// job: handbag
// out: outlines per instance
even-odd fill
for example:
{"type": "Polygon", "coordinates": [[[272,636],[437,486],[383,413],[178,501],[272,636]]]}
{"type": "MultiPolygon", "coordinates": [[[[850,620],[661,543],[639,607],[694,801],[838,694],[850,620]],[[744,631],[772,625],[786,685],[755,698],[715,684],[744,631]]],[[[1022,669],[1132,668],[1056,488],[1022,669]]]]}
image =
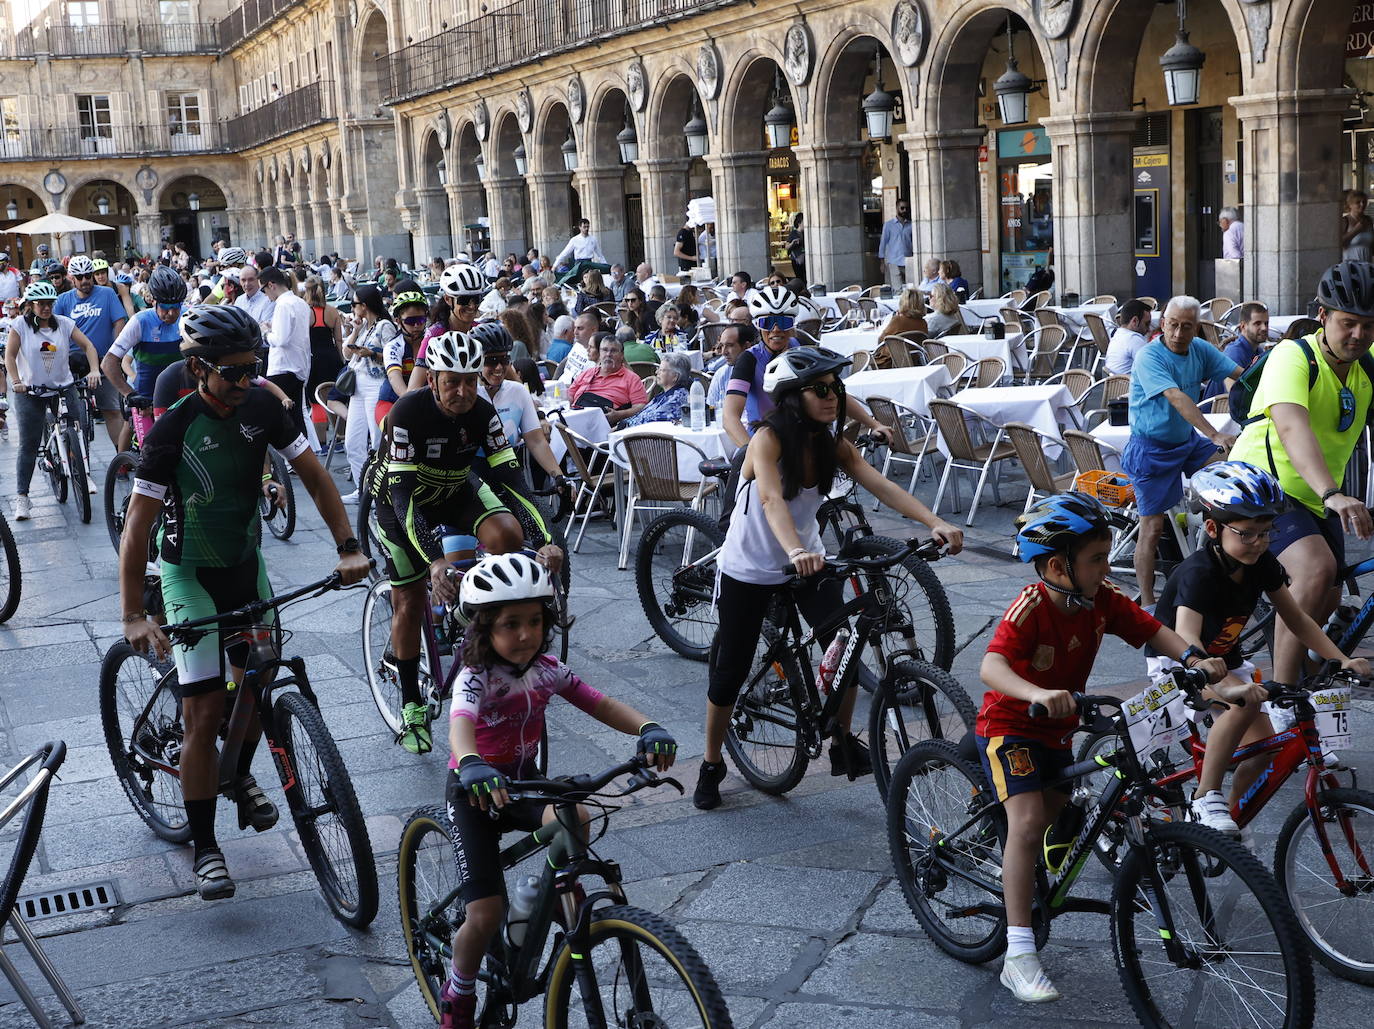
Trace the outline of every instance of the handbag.
{"type": "Polygon", "coordinates": [[[340,396],[351,397],[356,390],[356,373],[351,365],[343,368],[339,373],[334,384],[334,389],[340,396]]]}

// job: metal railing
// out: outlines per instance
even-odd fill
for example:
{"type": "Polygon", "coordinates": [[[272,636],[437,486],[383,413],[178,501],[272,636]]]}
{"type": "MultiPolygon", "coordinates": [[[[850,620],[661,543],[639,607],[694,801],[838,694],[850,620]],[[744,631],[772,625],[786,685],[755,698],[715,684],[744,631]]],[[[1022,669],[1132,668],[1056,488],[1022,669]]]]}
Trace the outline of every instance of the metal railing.
{"type": "Polygon", "coordinates": [[[127,26],[120,23],[93,25],[53,25],[46,28],[47,51],[54,56],[67,57],[84,57],[121,55],[128,50],[131,34],[127,26]]]}
{"type": "Polygon", "coordinates": [[[38,49],[35,44],[34,34],[31,28],[23,28],[15,33],[12,38],[7,38],[0,42],[0,57],[20,58],[34,56],[38,49]]]}
{"type": "Polygon", "coordinates": [[[282,12],[297,4],[303,0],[248,0],[217,23],[216,28],[219,46],[227,51],[271,22],[282,12]]]}
{"type": "Polygon", "coordinates": [[[223,133],[220,124],[203,122],[192,126],[166,124],[154,125],[112,125],[90,128],[68,127],[11,131],[0,134],[0,160],[67,158],[125,157],[164,153],[198,153],[223,150],[223,133]]]}
{"type": "Polygon", "coordinates": [[[276,100],[225,123],[224,140],[231,150],[238,151],[250,148],[272,139],[334,118],[334,91],[332,82],[318,81],[288,93],[276,100]]]}
{"type": "Polygon", "coordinates": [[[139,47],[145,52],[157,54],[205,53],[219,53],[219,38],[216,24],[212,22],[199,23],[139,24],[138,29],[139,47]]]}
{"type": "Polygon", "coordinates": [[[585,45],[591,41],[632,33],[654,24],[670,21],[740,2],[736,0],[515,0],[500,9],[486,13],[460,25],[378,58],[378,72],[389,103],[418,96],[585,45]]]}

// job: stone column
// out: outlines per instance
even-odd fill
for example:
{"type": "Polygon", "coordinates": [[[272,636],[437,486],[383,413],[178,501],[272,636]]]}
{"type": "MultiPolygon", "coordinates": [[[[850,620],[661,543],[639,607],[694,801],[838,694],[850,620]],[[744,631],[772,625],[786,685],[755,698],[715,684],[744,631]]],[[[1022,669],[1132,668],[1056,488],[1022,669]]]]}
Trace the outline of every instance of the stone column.
{"type": "Polygon", "coordinates": [[[571,173],[564,170],[532,172],[527,176],[530,192],[533,244],[539,248],[541,254],[547,253],[551,259],[556,256],[576,229],[571,223],[571,206],[570,199],[571,173]]]}
{"type": "Polygon", "coordinates": [[[771,265],[768,241],[768,217],[765,192],[766,150],[722,155],[709,155],[705,159],[711,170],[717,210],[718,265],[728,274],[743,269],[756,277],[767,273],[771,265]]]}
{"type": "Polygon", "coordinates": [[[522,257],[531,245],[531,241],[525,239],[525,206],[527,202],[527,186],[525,177],[516,175],[507,177],[488,177],[485,185],[490,223],[491,243],[493,251],[501,253],[513,250],[522,257]]]}
{"type": "Polygon", "coordinates": [[[1241,121],[1245,202],[1240,211],[1245,228],[1242,300],[1258,299],[1278,313],[1304,313],[1324,270],[1340,258],[1337,212],[1341,197],[1342,114],[1349,104],[1348,90],[1311,90],[1270,93],[1229,99],[1241,121]]]}
{"type": "Polygon", "coordinates": [[[645,259],[656,271],[672,276],[677,270],[677,260],[672,256],[676,234],[684,223],[688,198],[688,179],[690,159],[684,158],[643,159],[637,162],[642,184],[641,194],[643,208],[645,259]]]}
{"type": "Polygon", "coordinates": [[[394,201],[399,185],[396,132],[393,119],[384,118],[359,119],[348,127],[351,176],[348,193],[344,203],[350,214],[358,240],[358,257],[368,268],[377,256],[408,260],[410,255],[410,237],[403,227],[394,201]]]}
{"type": "Polygon", "coordinates": [[[806,243],[806,279],[826,283],[833,291],[851,283],[865,283],[865,242],[862,219],[863,168],[861,159],[865,148],[861,142],[794,147],[793,151],[800,166],[801,209],[805,216],[803,224],[806,243]]]}
{"type": "Polygon", "coordinates": [[[427,264],[431,257],[449,258],[453,256],[454,248],[449,213],[448,195],[443,187],[426,187],[413,190],[418,215],[413,222],[415,260],[417,264],[427,264]]]}
{"type": "MultiPolygon", "coordinates": [[[[928,133],[914,132],[900,136],[911,163],[910,185],[912,198],[913,240],[916,261],[932,257],[957,260],[974,290],[981,284],[968,274],[982,269],[981,224],[978,149],[988,139],[984,129],[971,128],[928,133]]],[[[987,293],[1000,294],[994,285],[987,293]]]]}
{"type": "Polygon", "coordinates": [[[1133,200],[1133,140],[1139,116],[1130,111],[1049,117],[1040,120],[1051,141],[1054,182],[1054,261],[1057,293],[1077,292],[1083,299],[1106,292],[1121,297],[1135,296],[1133,200]]]}
{"type": "Polygon", "coordinates": [[[608,263],[624,263],[627,258],[627,231],[624,194],[624,165],[617,164],[609,167],[580,169],[575,174],[576,183],[583,202],[583,214],[591,223],[591,231],[599,240],[608,263]]]}
{"type": "Polygon", "coordinates": [[[314,252],[317,258],[324,253],[332,252],[335,248],[337,238],[332,231],[329,202],[326,196],[322,196],[311,203],[315,233],[315,247],[314,252]]]}
{"type": "Polygon", "coordinates": [[[341,206],[342,198],[330,194],[328,200],[329,214],[335,250],[343,257],[351,257],[356,255],[348,253],[351,241],[351,236],[346,238],[341,206]]]}
{"type": "Polygon", "coordinates": [[[134,219],[135,239],[135,246],[146,256],[156,258],[161,248],[161,232],[162,218],[160,213],[156,212],[136,214],[134,219]]]}
{"type": "MultiPolygon", "coordinates": [[[[449,187],[449,200],[453,233],[457,245],[460,250],[469,251],[469,233],[466,226],[480,223],[481,218],[487,217],[488,207],[486,185],[477,181],[458,183],[449,187]]],[[[512,179],[517,184],[514,189],[523,194],[523,179],[512,179]]],[[[518,212],[523,218],[523,207],[518,212]]],[[[493,235],[493,250],[495,245],[493,235]]]]}

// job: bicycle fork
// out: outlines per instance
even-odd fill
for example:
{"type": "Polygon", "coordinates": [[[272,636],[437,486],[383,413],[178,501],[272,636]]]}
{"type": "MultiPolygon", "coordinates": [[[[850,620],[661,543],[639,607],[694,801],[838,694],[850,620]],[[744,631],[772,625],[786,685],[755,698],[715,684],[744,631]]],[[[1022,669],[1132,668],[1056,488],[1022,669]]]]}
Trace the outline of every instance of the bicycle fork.
{"type": "MultiPolygon", "coordinates": [[[[1215,916],[1208,898],[1203,874],[1194,856],[1182,855],[1183,870],[1198,911],[1199,920],[1207,936],[1212,956],[1208,958],[1195,947],[1186,946],[1175,930],[1175,921],[1165,889],[1162,870],[1151,854],[1147,853],[1143,866],[1141,887],[1155,917],[1157,929],[1168,958],[1176,967],[1194,969],[1200,968],[1204,960],[1215,960],[1222,948],[1216,929],[1215,916]]],[[[1136,814],[1127,818],[1126,835],[1133,848],[1146,849],[1147,841],[1144,815],[1136,814]]],[[[1135,898],[1121,898],[1124,903],[1139,903],[1135,898]]]]}

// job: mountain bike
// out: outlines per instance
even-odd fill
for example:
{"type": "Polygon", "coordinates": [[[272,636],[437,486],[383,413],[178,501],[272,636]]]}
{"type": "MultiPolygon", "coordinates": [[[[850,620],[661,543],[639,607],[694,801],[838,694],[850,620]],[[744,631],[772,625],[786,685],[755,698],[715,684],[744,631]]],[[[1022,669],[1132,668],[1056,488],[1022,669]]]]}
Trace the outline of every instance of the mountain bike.
{"type": "MultiPolygon", "coordinates": [[[[1279,833],[1273,863],[1275,877],[1317,959],[1339,977],[1374,986],[1374,940],[1369,933],[1374,914],[1374,792],[1357,788],[1354,771],[1338,763],[1334,751],[1349,742],[1350,687],[1362,680],[1331,662],[1298,688],[1266,682],[1271,704],[1294,711],[1296,724],[1234,751],[1230,767],[1260,755],[1271,758],[1252,788],[1231,805],[1232,817],[1241,828],[1250,824],[1293,774],[1306,765],[1303,799],[1292,808],[1279,833]]],[[[1196,724],[1188,719],[1182,727],[1186,751],[1182,761],[1176,748],[1158,748],[1147,765],[1155,777],[1151,808],[1156,816],[1183,822],[1189,815],[1183,784],[1200,775],[1206,748],[1196,724]]],[[[1124,844],[1125,822],[1108,823],[1096,842],[1096,854],[1110,870],[1117,869],[1124,844]]],[[[1120,735],[1102,730],[1089,736],[1078,751],[1080,762],[1111,754],[1123,744],[1120,735]]]]}
{"type": "Polygon", "coordinates": [[[8,521],[0,511],[0,623],[6,622],[16,611],[21,597],[22,587],[22,576],[20,558],[16,542],[8,521]]]}
{"type": "MultiPolygon", "coordinates": [[[[130,449],[116,454],[107,467],[103,493],[107,529],[116,552],[120,551],[123,528],[127,517],[127,510],[132,496],[135,474],[141,459],[142,440],[138,431],[138,424],[132,416],[134,405],[130,403],[137,395],[131,394],[121,398],[121,412],[132,429],[130,449]]],[[[158,521],[150,535],[150,560],[156,560],[156,529],[162,517],[159,510],[158,521]]],[[[139,407],[145,411],[151,411],[151,402],[139,407]]]]}
{"type": "MultiPolygon", "coordinates": [[[[526,919],[511,921],[510,904],[478,978],[479,1004],[476,1024],[486,1029],[515,1026],[518,1006],[544,994],[543,1024],[551,1029],[624,1026],[732,1029],[730,1014],[710,970],[693,947],[666,918],[628,905],[618,864],[598,857],[579,828],[578,803],[597,809],[603,834],[614,806],[606,801],[667,784],[683,792],[676,780],[654,774],[639,757],[597,774],[510,782],[511,798],[540,801],[555,806],[556,819],[501,851],[506,870],[543,851],[547,857],[529,870],[538,880],[538,890],[526,919]],[[617,793],[602,793],[613,780],[629,773],[630,779],[617,793]],[[550,959],[540,967],[546,949],[550,959]]],[[[397,872],[402,927],[413,972],[432,1015],[439,1017],[439,994],[451,966],[453,935],[465,920],[461,874],[455,860],[449,820],[441,808],[422,808],[411,815],[402,833],[397,872]]]]}
{"type": "MultiPolygon", "coordinates": [[[[1143,1027],[1261,1026],[1311,1027],[1315,1000],[1312,968],[1300,928],[1271,873],[1239,843],[1197,823],[1159,821],[1146,815],[1156,788],[1134,745],[1072,765],[1046,787],[1071,786],[1075,791],[1051,829],[1036,877],[1033,922],[1038,948],[1048,938],[1051,919],[1071,911],[1110,915],[1113,952],[1124,991],[1143,1027]],[[1098,838],[1114,820],[1125,820],[1124,851],[1109,901],[1069,896],[1098,838]],[[1094,799],[1080,781],[1108,767],[1114,771],[1105,790],[1094,799]]],[[[965,748],[937,740],[918,743],[899,761],[887,799],[889,844],[896,875],[914,917],[945,952],[966,963],[987,963],[1005,950],[1007,918],[1002,896],[1001,851],[1007,832],[1005,812],[985,778],[970,737],[965,748]]],[[[1088,731],[1114,730],[1128,739],[1127,701],[1102,696],[1074,695],[1079,715],[1088,731]]],[[[1204,673],[1178,670],[1172,679],[1190,706],[1203,710],[1204,673]]],[[[1039,704],[1030,706],[1032,716],[1046,713],[1039,704]]]]}
{"type": "Polygon", "coordinates": [[[271,479],[264,484],[266,488],[259,499],[259,512],[262,522],[277,540],[286,540],[293,534],[296,523],[296,499],[287,462],[275,448],[269,447],[268,451],[271,479]],[[282,498],[282,504],[277,504],[278,498],[282,498]]]}
{"type": "MultiPolygon", "coordinates": [[[[736,703],[724,741],[734,763],[746,780],[765,793],[780,795],[795,787],[838,727],[837,718],[849,690],[856,686],[865,649],[871,647],[878,660],[878,682],[869,710],[869,746],[876,786],[885,796],[893,765],[914,742],[927,738],[960,739],[973,724],[977,711],[962,687],[948,672],[917,658],[902,655],[888,660],[883,641],[892,630],[891,621],[904,619],[904,605],[893,597],[901,581],[885,574],[912,555],[928,561],[938,556],[940,543],[912,539],[895,552],[872,557],[830,558],[820,574],[862,580],[863,590],[819,624],[804,631],[793,594],[805,581],[795,575],[775,598],[766,617],[752,669],[736,703]],[[810,661],[813,644],[844,629],[854,616],[854,629],[841,652],[828,692],[823,693],[810,661]]],[[[847,735],[840,742],[851,781],[855,776],[847,735]]]]}
{"type": "MultiPolygon", "coordinates": [[[[377,874],[368,832],[345,765],[324,722],[302,658],[283,659],[280,654],[291,633],[277,624],[261,624],[264,617],[293,603],[341,588],[337,572],[309,585],[226,612],[162,627],[172,641],[194,643],[227,621],[247,624],[226,632],[225,648],[246,643],[249,652],[241,680],[232,690],[233,703],[220,732],[219,785],[221,794],[237,804],[238,761],[252,718],[258,720],[278,774],[295,827],[329,908],[341,922],[361,929],[372,922],[378,907],[377,874]]],[[[179,783],[183,735],[177,674],[171,663],[144,656],[121,640],[106,653],[100,675],[100,709],[107,747],[121,784],[136,812],[158,836],[176,844],[192,838],[179,783]]]]}
{"type": "Polygon", "coordinates": [[[80,420],[76,413],[68,409],[64,388],[30,387],[27,396],[48,402],[37,458],[37,466],[47,478],[58,502],[65,505],[70,490],[81,523],[89,524],[92,514],[80,420]]]}
{"type": "MultiPolygon", "coordinates": [[[[1357,580],[1374,571],[1374,556],[1363,561],[1342,567],[1337,573],[1336,582],[1345,584],[1349,593],[1343,597],[1337,611],[1325,627],[1328,635],[1343,653],[1352,654],[1364,640],[1374,623],[1374,592],[1360,604],[1357,580]]],[[[1261,595],[1252,618],[1236,644],[1247,658],[1266,648],[1273,654],[1275,611],[1266,598],[1261,595]]]]}

